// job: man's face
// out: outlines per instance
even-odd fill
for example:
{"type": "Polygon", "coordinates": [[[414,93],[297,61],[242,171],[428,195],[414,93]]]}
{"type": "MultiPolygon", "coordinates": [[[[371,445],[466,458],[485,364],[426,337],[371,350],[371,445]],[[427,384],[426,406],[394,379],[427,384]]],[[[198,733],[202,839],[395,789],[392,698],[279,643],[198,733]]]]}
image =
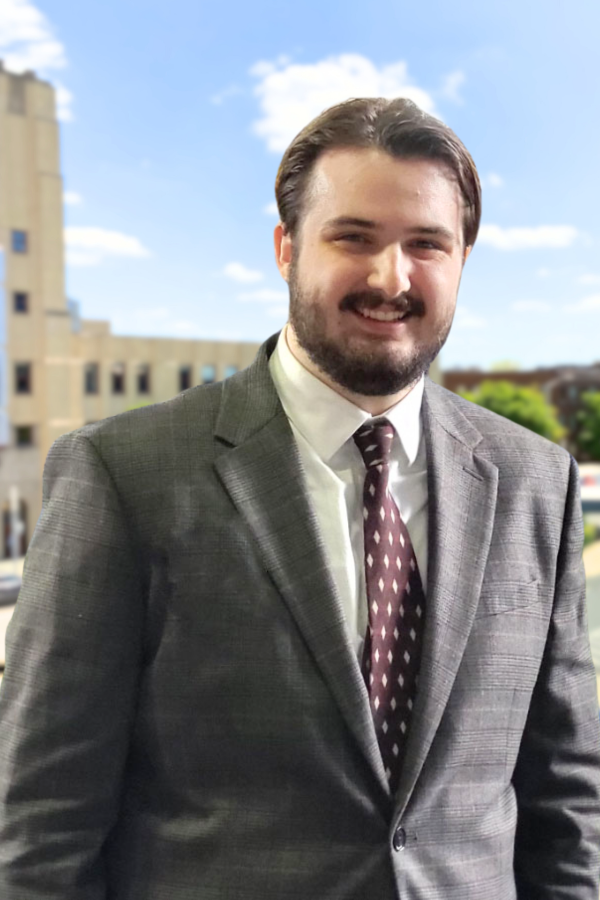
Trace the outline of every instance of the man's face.
{"type": "Polygon", "coordinates": [[[278,266],[290,289],[290,347],[305,367],[343,394],[388,397],[406,392],[425,371],[446,340],[452,322],[463,263],[467,254],[463,245],[462,222],[463,205],[459,189],[447,167],[438,162],[420,159],[399,160],[377,149],[337,148],[324,153],[315,164],[298,233],[293,239],[278,226],[275,235],[278,266]]]}

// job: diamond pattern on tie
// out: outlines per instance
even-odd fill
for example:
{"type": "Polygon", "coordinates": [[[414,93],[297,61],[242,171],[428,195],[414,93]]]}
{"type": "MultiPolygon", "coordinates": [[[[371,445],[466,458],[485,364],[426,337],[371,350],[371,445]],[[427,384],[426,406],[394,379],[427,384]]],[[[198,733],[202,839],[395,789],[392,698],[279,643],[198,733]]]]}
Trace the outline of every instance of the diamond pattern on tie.
{"type": "Polygon", "coordinates": [[[388,488],[389,456],[395,430],[387,419],[377,419],[362,427],[353,435],[366,467],[363,501],[363,513],[366,585],[369,622],[365,639],[362,666],[382,758],[392,793],[397,789],[416,690],[425,610],[425,599],[418,567],[408,532],[388,488]]]}

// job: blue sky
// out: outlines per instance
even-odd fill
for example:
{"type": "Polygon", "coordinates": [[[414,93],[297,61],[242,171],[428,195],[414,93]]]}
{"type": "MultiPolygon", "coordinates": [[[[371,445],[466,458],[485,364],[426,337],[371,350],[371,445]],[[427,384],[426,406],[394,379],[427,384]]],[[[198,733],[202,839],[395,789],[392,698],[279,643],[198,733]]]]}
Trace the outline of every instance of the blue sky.
{"type": "Polygon", "coordinates": [[[506,359],[528,366],[600,361],[600,174],[599,56],[600,6],[587,0],[486,3],[432,1],[422,5],[400,2],[348,3],[207,3],[148,0],[0,0],[0,55],[13,70],[31,68],[57,85],[61,118],[62,162],[66,194],[67,294],[80,302],[83,317],[110,319],[115,333],[262,341],[286,321],[287,290],[276,269],[272,247],[274,180],[281,153],[294,134],[321,109],[351,95],[407,95],[444,119],[464,141],[475,159],[484,185],[483,231],[465,268],[453,332],[442,354],[442,367],[489,366],[506,359]]]}

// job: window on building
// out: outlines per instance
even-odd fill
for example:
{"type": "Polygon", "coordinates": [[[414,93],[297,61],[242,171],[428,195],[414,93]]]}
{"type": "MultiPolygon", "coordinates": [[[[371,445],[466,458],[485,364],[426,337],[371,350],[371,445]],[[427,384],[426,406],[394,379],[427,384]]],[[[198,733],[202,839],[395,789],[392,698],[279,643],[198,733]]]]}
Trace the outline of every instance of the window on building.
{"type": "Polygon", "coordinates": [[[96,363],[86,363],[84,369],[84,392],[88,395],[94,395],[99,393],[99,365],[96,363]]]}
{"type": "Polygon", "coordinates": [[[18,447],[25,447],[33,445],[33,426],[17,426],[15,429],[15,442],[18,447]]]}
{"type": "Polygon", "coordinates": [[[234,365],[227,365],[225,368],[224,377],[227,378],[237,373],[238,369],[238,367],[234,365]]]}
{"type": "Polygon", "coordinates": [[[12,230],[12,249],[14,253],[24,254],[27,253],[28,247],[28,239],[27,232],[22,230],[12,230]]]}
{"type": "Polygon", "coordinates": [[[207,364],[202,366],[201,371],[201,382],[204,384],[210,384],[215,382],[216,378],[216,367],[211,364],[207,364]]]}
{"type": "Polygon", "coordinates": [[[111,371],[111,389],[113,394],[125,394],[125,366],[120,363],[118,364],[114,364],[111,371]]]}
{"type": "Polygon", "coordinates": [[[31,367],[30,363],[19,363],[15,365],[15,392],[18,394],[30,394],[32,389],[31,367]]]}
{"type": "Polygon", "coordinates": [[[574,385],[569,386],[568,395],[570,400],[574,401],[578,400],[579,396],[579,388],[574,385]]]}
{"type": "Polygon", "coordinates": [[[149,365],[139,365],[137,372],[137,388],[138,394],[150,394],[150,369],[149,365]]]}
{"type": "Polygon", "coordinates": [[[191,387],[192,375],[192,370],[190,366],[185,366],[180,368],[179,373],[179,390],[182,391],[186,390],[191,387]]]}
{"type": "Polygon", "coordinates": [[[15,312],[22,313],[27,313],[29,310],[29,297],[27,292],[18,291],[20,292],[14,292],[13,297],[13,307],[15,312]]]}

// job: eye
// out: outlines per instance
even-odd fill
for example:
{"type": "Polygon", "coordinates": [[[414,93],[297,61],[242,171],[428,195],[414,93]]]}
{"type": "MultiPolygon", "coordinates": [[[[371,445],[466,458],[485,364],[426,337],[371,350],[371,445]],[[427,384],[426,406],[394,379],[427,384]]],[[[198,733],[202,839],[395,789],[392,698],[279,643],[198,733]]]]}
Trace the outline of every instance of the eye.
{"type": "Polygon", "coordinates": [[[426,239],[420,239],[413,242],[412,246],[418,249],[434,250],[438,250],[442,249],[439,244],[433,241],[426,239]]]}
{"type": "Polygon", "coordinates": [[[365,244],[369,242],[368,236],[360,233],[347,233],[336,237],[336,241],[341,241],[360,244],[364,243],[365,244]]]}

